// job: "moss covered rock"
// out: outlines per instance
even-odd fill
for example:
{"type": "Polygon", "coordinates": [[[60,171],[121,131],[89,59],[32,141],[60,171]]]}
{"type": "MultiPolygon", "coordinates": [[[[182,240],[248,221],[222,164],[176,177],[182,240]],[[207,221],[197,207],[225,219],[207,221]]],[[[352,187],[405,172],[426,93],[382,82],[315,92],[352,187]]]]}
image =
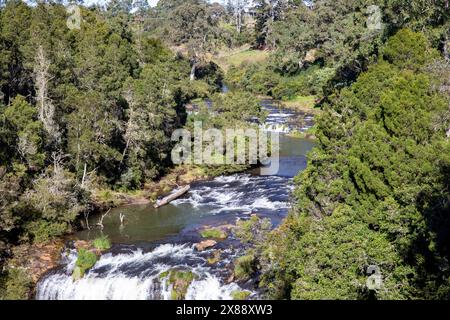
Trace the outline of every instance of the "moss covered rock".
{"type": "Polygon", "coordinates": [[[221,255],[221,250],[215,250],[211,256],[207,258],[208,265],[209,264],[215,264],[220,261],[221,255]]]}
{"type": "Polygon", "coordinates": [[[232,292],[231,291],[231,296],[233,299],[234,300],[245,300],[250,296],[251,292],[246,290],[236,290],[232,292]]]}
{"type": "Polygon", "coordinates": [[[162,279],[166,278],[167,284],[172,286],[171,297],[172,300],[181,300],[185,299],[186,294],[189,287],[193,280],[197,278],[197,275],[191,271],[187,270],[171,270],[163,272],[158,276],[162,279]]]}
{"type": "Polygon", "coordinates": [[[215,239],[224,240],[228,237],[228,233],[224,230],[220,228],[208,228],[200,231],[200,235],[204,238],[211,238],[215,239]]]}

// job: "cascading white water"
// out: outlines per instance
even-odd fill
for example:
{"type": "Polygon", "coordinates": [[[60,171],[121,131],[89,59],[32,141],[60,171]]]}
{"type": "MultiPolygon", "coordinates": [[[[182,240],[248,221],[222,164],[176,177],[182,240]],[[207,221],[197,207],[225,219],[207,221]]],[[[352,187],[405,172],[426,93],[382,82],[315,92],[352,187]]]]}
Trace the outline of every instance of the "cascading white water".
{"type": "Polygon", "coordinates": [[[195,208],[208,208],[210,213],[217,214],[227,211],[236,211],[249,214],[261,210],[279,210],[288,208],[287,196],[284,202],[271,198],[276,195],[279,191],[284,189],[288,190],[288,179],[281,177],[270,177],[270,186],[267,177],[256,176],[252,176],[248,174],[234,174],[236,175],[215,178],[211,183],[220,185],[219,189],[209,185],[202,185],[190,190],[190,196],[172,201],[171,204],[177,206],[184,204],[188,204],[195,208]],[[248,190],[252,190],[250,195],[248,190]]]}
{"type": "Polygon", "coordinates": [[[95,265],[82,279],[74,281],[71,276],[76,260],[76,250],[71,250],[69,254],[64,257],[64,272],[57,272],[47,275],[38,283],[36,295],[36,299],[49,300],[142,300],[171,299],[172,287],[168,282],[163,272],[176,269],[188,270],[194,273],[196,277],[189,286],[186,295],[186,299],[231,299],[232,292],[240,289],[236,283],[225,284],[215,275],[207,264],[205,259],[198,255],[193,246],[164,244],[147,253],[143,253],[140,249],[127,253],[123,253],[115,255],[109,254],[103,255],[95,265]],[[192,264],[188,265],[182,261],[189,260],[192,264]]]}

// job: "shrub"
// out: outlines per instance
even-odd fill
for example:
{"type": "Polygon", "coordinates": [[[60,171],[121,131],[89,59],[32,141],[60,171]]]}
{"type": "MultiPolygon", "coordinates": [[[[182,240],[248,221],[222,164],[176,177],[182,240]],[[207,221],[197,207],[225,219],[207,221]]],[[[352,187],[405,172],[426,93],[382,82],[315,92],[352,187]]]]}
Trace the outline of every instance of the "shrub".
{"type": "Polygon", "coordinates": [[[44,220],[34,221],[28,224],[27,228],[33,239],[37,243],[42,243],[47,241],[51,239],[62,235],[67,232],[69,227],[67,223],[63,222],[51,222],[44,220]]]}
{"type": "Polygon", "coordinates": [[[29,297],[30,291],[32,287],[32,281],[28,273],[22,269],[14,269],[10,268],[8,272],[6,279],[5,288],[4,299],[9,300],[27,300],[29,297]]]}
{"type": "Polygon", "coordinates": [[[93,267],[97,261],[97,257],[95,253],[91,251],[82,248],[78,250],[78,255],[76,263],[76,268],[74,269],[73,276],[74,279],[78,279],[83,277],[86,271],[93,267]]]}
{"type": "Polygon", "coordinates": [[[246,280],[250,278],[254,273],[256,271],[256,267],[255,258],[254,254],[250,252],[250,253],[241,257],[237,258],[235,262],[234,273],[236,279],[241,280],[246,280]]]}
{"type": "Polygon", "coordinates": [[[433,58],[437,58],[439,54],[436,50],[429,47],[429,44],[427,39],[423,33],[417,33],[407,29],[402,29],[395,35],[389,39],[384,48],[383,53],[386,60],[395,65],[405,69],[418,70],[420,66],[422,66],[433,58]]]}
{"type": "Polygon", "coordinates": [[[172,285],[171,300],[181,300],[185,298],[186,293],[189,286],[192,282],[197,276],[192,272],[188,270],[184,271],[180,270],[171,270],[163,272],[159,275],[160,280],[168,277],[167,282],[170,285],[172,285]]]}
{"type": "Polygon", "coordinates": [[[111,248],[111,243],[108,237],[109,236],[104,235],[102,236],[97,238],[93,240],[93,246],[97,249],[103,251],[103,250],[107,250],[111,248]]]}
{"type": "Polygon", "coordinates": [[[233,231],[234,234],[242,243],[247,244],[249,243],[258,246],[265,242],[268,234],[272,228],[272,224],[270,219],[266,218],[260,219],[257,215],[253,215],[247,220],[239,220],[236,225],[236,227],[233,231]]]}

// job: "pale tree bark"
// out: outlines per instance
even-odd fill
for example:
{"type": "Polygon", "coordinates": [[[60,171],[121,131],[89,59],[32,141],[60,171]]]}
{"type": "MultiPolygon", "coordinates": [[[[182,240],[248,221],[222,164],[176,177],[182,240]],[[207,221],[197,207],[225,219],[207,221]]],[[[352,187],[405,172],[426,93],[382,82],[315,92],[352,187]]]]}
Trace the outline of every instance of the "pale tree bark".
{"type": "Polygon", "coordinates": [[[239,33],[241,33],[242,25],[242,7],[241,0],[237,0],[235,6],[235,17],[236,31],[239,33]]]}
{"type": "Polygon", "coordinates": [[[111,210],[110,208],[106,213],[102,214],[97,224],[97,226],[98,226],[102,229],[104,228],[103,221],[104,217],[106,217],[109,213],[111,210]]]}
{"type": "Polygon", "coordinates": [[[126,144],[122,154],[122,158],[119,165],[122,165],[125,159],[125,157],[133,141],[136,137],[136,133],[139,129],[139,125],[136,123],[137,117],[135,110],[135,104],[133,96],[133,91],[130,89],[125,92],[124,97],[128,104],[129,110],[128,120],[125,126],[125,130],[124,137],[126,144]]]}
{"type": "Polygon", "coordinates": [[[195,80],[196,64],[197,64],[196,60],[193,60],[191,69],[190,74],[190,81],[194,81],[195,80]]]}
{"type": "Polygon", "coordinates": [[[60,137],[59,129],[55,121],[55,107],[49,97],[48,90],[49,92],[49,84],[52,78],[49,73],[50,63],[45,54],[43,47],[39,46],[37,49],[35,60],[34,75],[35,79],[36,97],[37,105],[39,109],[38,116],[39,114],[39,119],[43,124],[52,141],[59,141],[60,137]]]}
{"type": "Polygon", "coordinates": [[[239,34],[240,33],[242,32],[242,28],[244,21],[244,17],[243,13],[249,1],[247,0],[235,0],[233,5],[234,7],[234,11],[236,30],[239,34]]]}
{"type": "Polygon", "coordinates": [[[447,32],[446,39],[443,41],[445,41],[444,46],[444,56],[447,61],[450,61],[450,30],[448,31],[447,32]]]}
{"type": "Polygon", "coordinates": [[[81,184],[81,188],[84,188],[85,186],[85,182],[87,171],[87,163],[84,163],[84,167],[82,179],[81,184]]]}
{"type": "MultiPolygon", "coordinates": [[[[190,81],[194,81],[195,79],[195,74],[198,62],[200,61],[199,56],[196,49],[194,47],[194,53],[192,59],[191,58],[192,64],[190,74],[190,81]]],[[[203,49],[204,45],[204,44],[206,41],[206,34],[203,38],[203,41],[200,47],[203,49]]]]}

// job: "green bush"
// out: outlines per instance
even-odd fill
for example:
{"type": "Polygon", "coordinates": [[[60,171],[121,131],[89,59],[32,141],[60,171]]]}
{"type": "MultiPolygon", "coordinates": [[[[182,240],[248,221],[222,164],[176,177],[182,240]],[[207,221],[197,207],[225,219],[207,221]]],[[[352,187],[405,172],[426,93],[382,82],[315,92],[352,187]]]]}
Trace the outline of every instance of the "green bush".
{"type": "Polygon", "coordinates": [[[275,99],[286,100],[290,100],[297,96],[322,95],[324,94],[324,89],[328,83],[334,76],[336,72],[334,68],[322,68],[318,65],[314,65],[294,76],[285,77],[281,77],[277,86],[273,88],[272,92],[275,99]]]}
{"type": "Polygon", "coordinates": [[[402,29],[397,34],[390,38],[383,49],[383,53],[386,60],[395,65],[401,68],[416,70],[420,69],[427,61],[431,61],[431,59],[439,57],[438,51],[430,47],[427,39],[423,33],[417,33],[407,29],[402,29]]]}
{"type": "Polygon", "coordinates": [[[4,300],[25,300],[29,299],[30,292],[32,287],[32,281],[29,275],[25,270],[21,269],[12,269],[12,268],[8,270],[5,283],[4,300]]]}
{"type": "Polygon", "coordinates": [[[256,94],[267,95],[272,95],[272,91],[278,84],[280,80],[280,76],[276,73],[268,68],[266,64],[259,63],[249,65],[243,64],[238,68],[231,67],[227,74],[227,82],[236,87],[242,89],[249,91],[256,94]]]}
{"type": "Polygon", "coordinates": [[[166,278],[167,284],[172,285],[171,300],[182,300],[184,299],[189,286],[192,282],[197,276],[196,274],[188,270],[182,271],[184,270],[169,270],[161,273],[158,277],[162,280],[166,278]]]}
{"type": "Polygon", "coordinates": [[[253,253],[249,253],[249,254],[243,256],[236,259],[235,263],[234,272],[236,279],[241,280],[246,280],[250,278],[254,273],[256,270],[256,264],[255,257],[253,253]]]}
{"type": "Polygon", "coordinates": [[[78,255],[76,263],[76,267],[74,270],[73,275],[72,275],[74,279],[79,279],[83,277],[86,271],[93,267],[97,261],[97,255],[93,252],[82,248],[78,250],[78,255]]]}
{"type": "Polygon", "coordinates": [[[34,221],[28,224],[27,228],[34,242],[38,243],[42,243],[47,241],[51,239],[62,235],[68,231],[68,224],[64,222],[50,222],[46,220],[37,220],[39,221],[34,221]]]}
{"type": "Polygon", "coordinates": [[[103,235],[93,240],[93,246],[97,249],[103,251],[103,250],[107,250],[111,248],[111,243],[108,237],[109,236],[103,235]]]}

